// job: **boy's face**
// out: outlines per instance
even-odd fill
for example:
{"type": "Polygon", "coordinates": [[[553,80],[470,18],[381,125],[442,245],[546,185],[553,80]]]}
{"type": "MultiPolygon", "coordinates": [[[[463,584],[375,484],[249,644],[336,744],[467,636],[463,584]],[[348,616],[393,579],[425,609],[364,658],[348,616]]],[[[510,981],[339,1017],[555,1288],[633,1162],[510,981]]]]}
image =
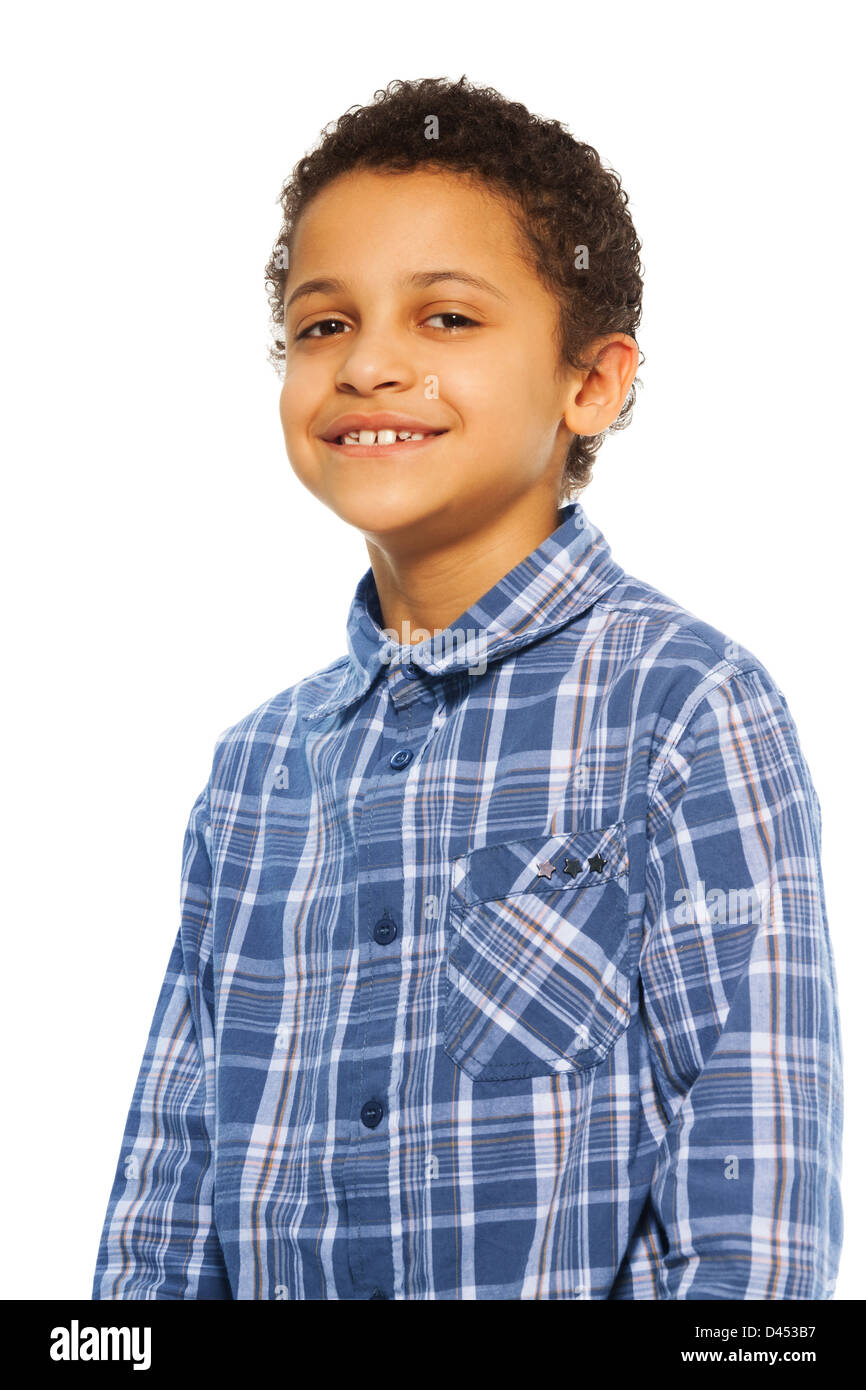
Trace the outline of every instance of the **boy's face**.
{"type": "Polygon", "coordinates": [[[427,547],[490,523],[491,517],[524,505],[554,522],[560,478],[571,434],[562,417],[575,383],[558,372],[556,300],[521,258],[513,217],[483,188],[449,172],[414,170],[408,173],[354,172],[340,177],[316,196],[297,223],[286,294],[286,364],[280,411],[288,457],[299,480],[335,513],[384,548],[427,547]],[[332,437],[367,424],[395,427],[397,443],[339,442],[332,437]],[[307,281],[336,281],[332,288],[320,285],[292,298],[307,281]],[[428,437],[402,443],[398,434],[408,430],[428,437]],[[467,283],[459,275],[486,281],[486,285],[467,283]],[[398,420],[375,421],[383,411],[398,420]]]}

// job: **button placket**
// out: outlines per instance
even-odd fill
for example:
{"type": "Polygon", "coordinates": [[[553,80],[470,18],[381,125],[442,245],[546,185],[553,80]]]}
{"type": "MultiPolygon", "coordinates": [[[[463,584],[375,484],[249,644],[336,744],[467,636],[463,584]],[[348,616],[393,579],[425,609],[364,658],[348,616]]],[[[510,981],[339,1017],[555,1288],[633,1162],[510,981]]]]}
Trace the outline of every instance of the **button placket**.
{"type": "Polygon", "coordinates": [[[380,765],[363,790],[357,826],[358,860],[357,920],[358,973],[346,1038],[351,1037],[354,1138],[342,1170],[351,1234],[347,1256],[357,1296],[390,1298],[394,1274],[389,1230],[392,1217],[388,1178],[390,1145],[389,1108],[396,1071],[395,1053],[400,1022],[400,950],[393,945],[410,926],[404,922],[404,811],[399,778],[415,769],[415,761],[437,728],[439,710],[430,692],[413,686],[417,693],[401,710],[383,685],[380,765]]]}

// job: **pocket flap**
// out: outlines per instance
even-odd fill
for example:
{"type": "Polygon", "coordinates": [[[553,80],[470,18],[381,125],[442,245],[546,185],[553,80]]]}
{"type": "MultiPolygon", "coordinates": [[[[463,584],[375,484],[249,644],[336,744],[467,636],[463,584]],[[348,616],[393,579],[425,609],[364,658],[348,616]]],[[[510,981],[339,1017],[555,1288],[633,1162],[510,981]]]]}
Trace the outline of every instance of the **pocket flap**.
{"type": "Polygon", "coordinates": [[[627,875],[628,861],[625,822],[618,822],[599,829],[544,835],[480,847],[455,858],[452,873],[452,889],[465,906],[512,895],[596,886],[610,879],[627,875]]]}

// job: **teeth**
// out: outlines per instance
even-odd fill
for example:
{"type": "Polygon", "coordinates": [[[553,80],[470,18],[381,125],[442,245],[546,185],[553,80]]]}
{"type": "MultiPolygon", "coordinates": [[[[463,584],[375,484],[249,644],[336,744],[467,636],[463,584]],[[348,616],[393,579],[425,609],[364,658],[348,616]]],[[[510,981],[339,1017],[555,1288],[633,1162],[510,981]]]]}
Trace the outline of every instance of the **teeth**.
{"type": "Polygon", "coordinates": [[[378,431],[360,429],[348,432],[342,436],[339,442],[357,444],[363,447],[371,447],[375,445],[384,446],[393,445],[398,439],[402,442],[409,440],[415,441],[429,437],[424,432],[396,431],[389,429],[382,429],[378,431]]]}

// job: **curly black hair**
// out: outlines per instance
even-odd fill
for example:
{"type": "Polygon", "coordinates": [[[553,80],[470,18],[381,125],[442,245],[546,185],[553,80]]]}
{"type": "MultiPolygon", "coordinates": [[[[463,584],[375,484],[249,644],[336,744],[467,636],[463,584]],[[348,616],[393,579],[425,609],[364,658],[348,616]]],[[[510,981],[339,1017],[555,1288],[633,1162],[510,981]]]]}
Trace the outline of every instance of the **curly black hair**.
{"type": "MultiPolygon", "coordinates": [[[[617,331],[636,337],[641,314],[642,284],[639,242],[618,173],[604,166],[594,147],[576,140],[559,121],[542,119],[493,89],[468,83],[464,75],[456,82],[441,77],[395,82],[376,92],[370,105],[351,108],[322,131],[319,146],[299,160],[279,195],[284,220],[265,271],[274,337],[268,356],[278,372],[285,360],[283,307],[293,231],[302,212],[319,191],[342,174],[358,168],[398,172],[436,166],[475,176],[510,207],[523,234],[528,261],[559,304],[559,351],[561,363],[589,369],[582,356],[594,338],[617,331]],[[437,138],[429,138],[432,117],[438,122],[437,138]]],[[[594,436],[573,436],[562,475],[560,500],[576,494],[589,483],[594,457],[608,430],[594,436]]],[[[609,431],[630,423],[637,377],[609,431]]]]}

